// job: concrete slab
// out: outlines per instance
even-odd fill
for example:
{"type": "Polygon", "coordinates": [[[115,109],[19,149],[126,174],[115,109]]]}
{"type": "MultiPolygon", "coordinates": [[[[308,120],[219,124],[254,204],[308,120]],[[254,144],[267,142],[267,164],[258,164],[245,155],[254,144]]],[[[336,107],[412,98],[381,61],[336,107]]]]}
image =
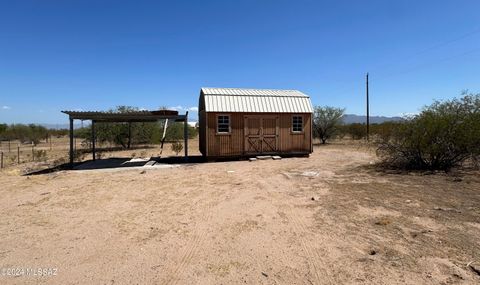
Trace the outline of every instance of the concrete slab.
{"type": "Polygon", "coordinates": [[[256,156],[257,159],[261,160],[265,160],[272,159],[272,156],[266,155],[264,156],[256,156]]]}

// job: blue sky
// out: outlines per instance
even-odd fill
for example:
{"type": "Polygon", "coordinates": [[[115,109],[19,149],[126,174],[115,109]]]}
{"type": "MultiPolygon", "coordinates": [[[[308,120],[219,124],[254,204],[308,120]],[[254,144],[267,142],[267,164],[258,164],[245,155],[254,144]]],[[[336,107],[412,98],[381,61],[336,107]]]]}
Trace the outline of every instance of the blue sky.
{"type": "Polygon", "coordinates": [[[280,0],[212,1],[67,1],[0,1],[0,122],[15,123],[27,122],[48,123],[63,123],[68,119],[59,111],[65,109],[102,110],[121,105],[130,105],[150,109],[166,106],[187,109],[196,107],[200,87],[228,87],[298,89],[310,95],[314,104],[344,107],[348,113],[364,114],[364,75],[370,71],[371,114],[389,116],[417,112],[421,106],[431,103],[433,99],[444,99],[458,96],[463,89],[480,93],[480,1],[384,1],[284,1],[280,0]]]}

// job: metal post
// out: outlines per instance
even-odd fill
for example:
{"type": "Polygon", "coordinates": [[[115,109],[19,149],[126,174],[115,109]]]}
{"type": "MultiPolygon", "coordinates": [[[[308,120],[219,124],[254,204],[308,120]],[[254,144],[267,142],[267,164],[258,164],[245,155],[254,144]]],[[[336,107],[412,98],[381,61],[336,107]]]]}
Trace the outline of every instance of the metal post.
{"type": "Polygon", "coordinates": [[[8,141],[8,146],[9,154],[11,151],[11,143],[9,139],[8,141]]]}
{"type": "Polygon", "coordinates": [[[4,162],[3,161],[4,155],[2,150],[1,155],[1,159],[0,168],[2,168],[3,170],[4,162]]]}
{"type": "Polygon", "coordinates": [[[34,145],[32,141],[32,161],[34,161],[34,145]]]}
{"type": "Polygon", "coordinates": [[[69,119],[70,123],[69,125],[70,129],[70,135],[69,133],[70,141],[70,148],[69,152],[70,166],[73,166],[74,158],[73,147],[73,136],[74,138],[73,129],[73,118],[70,117],[69,119]]]}
{"type": "Polygon", "coordinates": [[[367,134],[366,132],[367,141],[369,141],[369,75],[367,72],[366,77],[366,128],[367,134]]]}
{"type": "Polygon", "coordinates": [[[92,157],[95,162],[96,159],[96,157],[95,152],[96,154],[95,147],[95,142],[96,138],[95,133],[95,122],[96,121],[92,120],[91,127],[91,135],[92,151],[92,157]]]}
{"type": "Polygon", "coordinates": [[[184,128],[184,146],[185,156],[185,160],[188,160],[188,110],[185,115],[184,128]]]}
{"type": "Polygon", "coordinates": [[[20,147],[21,146],[17,145],[17,163],[20,164],[20,147]]]}
{"type": "Polygon", "coordinates": [[[130,149],[131,147],[131,122],[128,122],[128,142],[127,149],[130,149]]]}

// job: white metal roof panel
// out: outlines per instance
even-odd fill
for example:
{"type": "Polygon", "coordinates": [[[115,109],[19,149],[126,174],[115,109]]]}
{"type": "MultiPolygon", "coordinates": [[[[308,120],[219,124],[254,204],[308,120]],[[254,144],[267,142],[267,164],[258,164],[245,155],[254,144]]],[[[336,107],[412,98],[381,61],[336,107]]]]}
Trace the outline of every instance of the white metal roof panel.
{"type": "Polygon", "coordinates": [[[297,90],[256,89],[226,88],[202,88],[202,92],[205,98],[205,112],[256,112],[279,113],[313,113],[313,108],[309,96],[297,90]]]}

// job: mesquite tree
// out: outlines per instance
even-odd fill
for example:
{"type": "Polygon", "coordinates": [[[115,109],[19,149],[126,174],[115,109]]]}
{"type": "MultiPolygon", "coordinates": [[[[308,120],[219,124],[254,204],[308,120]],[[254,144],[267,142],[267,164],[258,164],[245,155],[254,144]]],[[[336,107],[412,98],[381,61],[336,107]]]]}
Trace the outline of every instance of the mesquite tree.
{"type": "Polygon", "coordinates": [[[327,106],[316,106],[314,109],[313,125],[314,131],[314,136],[319,138],[324,145],[327,140],[333,137],[338,131],[339,127],[342,123],[342,118],[344,114],[344,109],[327,106]]]}

